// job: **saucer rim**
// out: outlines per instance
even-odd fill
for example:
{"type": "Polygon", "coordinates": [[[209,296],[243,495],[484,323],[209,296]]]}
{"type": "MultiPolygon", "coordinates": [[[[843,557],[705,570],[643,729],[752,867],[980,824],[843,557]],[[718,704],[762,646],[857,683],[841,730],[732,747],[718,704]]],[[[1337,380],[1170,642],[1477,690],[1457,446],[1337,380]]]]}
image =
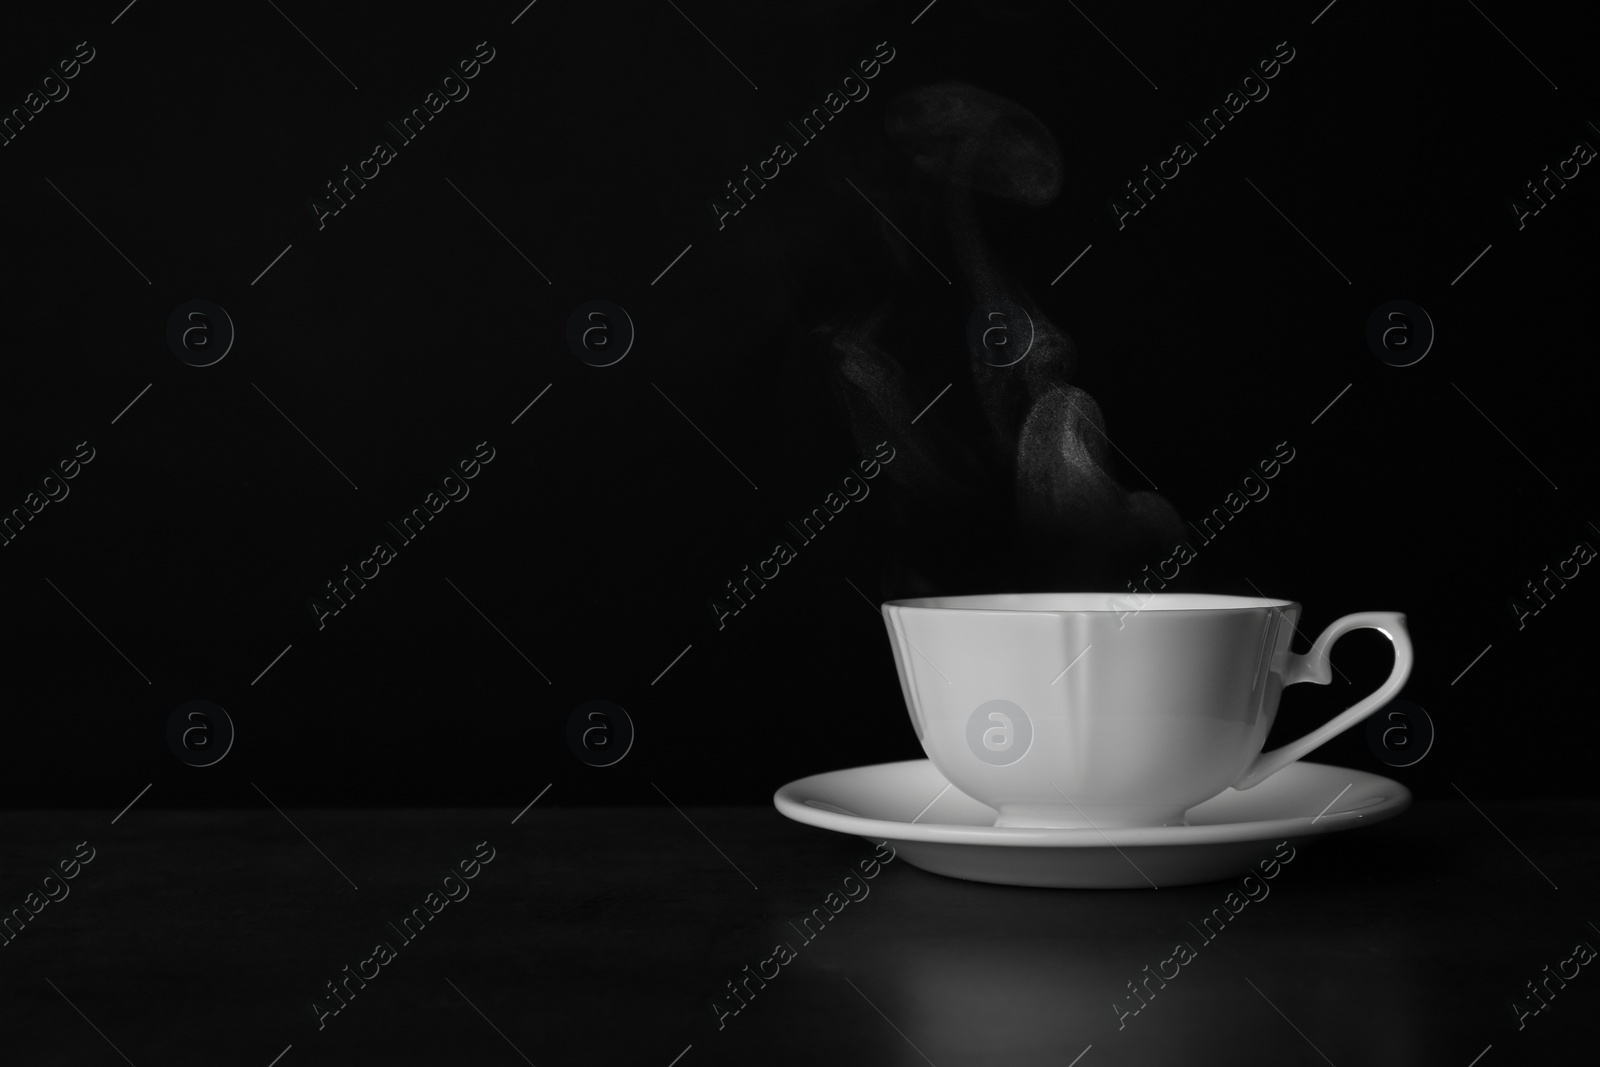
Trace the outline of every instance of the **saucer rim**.
{"type": "Polygon", "coordinates": [[[847,767],[821,772],[788,782],[772,794],[777,811],[794,821],[822,829],[878,840],[1013,847],[1127,847],[1182,846],[1233,843],[1269,837],[1302,838],[1382,822],[1400,815],[1410,807],[1413,793],[1401,782],[1373,772],[1304,760],[1289,765],[1278,774],[1293,774],[1296,767],[1317,767],[1346,773],[1357,780],[1384,786],[1393,793],[1367,809],[1312,816],[1195,825],[1122,828],[1048,828],[975,826],[963,824],[907,822],[849,815],[808,806],[798,794],[815,779],[842,774],[863,775],[886,769],[916,765],[926,766],[937,777],[948,782],[928,758],[847,767]]]}

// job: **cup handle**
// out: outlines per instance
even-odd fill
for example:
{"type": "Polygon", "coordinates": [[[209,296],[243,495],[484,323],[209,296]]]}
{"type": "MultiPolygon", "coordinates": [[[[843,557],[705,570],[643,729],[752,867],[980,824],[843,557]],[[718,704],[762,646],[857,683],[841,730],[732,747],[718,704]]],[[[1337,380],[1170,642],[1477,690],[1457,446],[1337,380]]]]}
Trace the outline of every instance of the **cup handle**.
{"type": "Polygon", "coordinates": [[[1248,789],[1365,719],[1395,697],[1407,681],[1413,665],[1413,651],[1403,614],[1388,612],[1363,612],[1345,616],[1332,623],[1320,634],[1306,655],[1289,653],[1287,667],[1280,673],[1285,686],[1301,682],[1328,684],[1332,676],[1328,655],[1333,644],[1347,632],[1365,628],[1376,629],[1391,641],[1394,647],[1394,664],[1389,676],[1378,689],[1319,728],[1293,742],[1257,756],[1232,786],[1239,791],[1248,789]]]}

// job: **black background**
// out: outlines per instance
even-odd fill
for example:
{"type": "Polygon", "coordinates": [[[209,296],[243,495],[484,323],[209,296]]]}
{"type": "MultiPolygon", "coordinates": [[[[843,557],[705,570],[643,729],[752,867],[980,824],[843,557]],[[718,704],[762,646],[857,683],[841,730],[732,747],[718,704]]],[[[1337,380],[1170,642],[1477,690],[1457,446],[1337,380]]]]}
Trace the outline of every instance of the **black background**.
{"type": "MultiPolygon", "coordinates": [[[[1392,774],[1424,796],[1587,797],[1596,727],[1579,671],[1593,644],[1588,568],[1519,632],[1507,599],[1597,533],[1590,448],[1594,195],[1588,167],[1519,232],[1507,198],[1595,133],[1589,44],[1559,17],[1461,4],[1229,5],[1225,10],[945,1],[884,4],[538,3],[509,25],[520,4],[216,8],[154,3],[8,12],[0,46],[0,104],[9,109],[82,39],[98,54],[0,156],[6,210],[0,504],[9,511],[81,439],[97,457],[0,555],[6,661],[3,801],[10,806],[119,808],[150,782],[149,806],[261,806],[255,783],[281,805],[522,805],[550,782],[549,804],[660,803],[762,803],[784,781],[825,769],[918,756],[875,602],[905,592],[905,562],[938,558],[944,592],[1061,587],[987,514],[929,508],[888,471],[720,632],[707,602],[859,458],[820,331],[888,304],[896,324],[886,340],[923,399],[954,383],[898,448],[963,441],[975,409],[963,338],[974,300],[883,119],[896,94],[948,79],[973,83],[1030,109],[1062,146],[1063,191],[1042,209],[979,198],[984,238],[1021,287],[1078,345],[1076,384],[1100,403],[1125,488],[1151,487],[1196,520],[1282,440],[1297,457],[1175,587],[1298,599],[1306,638],[1353,610],[1407,612],[1418,656],[1405,697],[1428,710],[1438,735],[1425,761],[1388,773],[1356,729],[1314,757],[1392,774]],[[320,632],[307,602],[482,439],[498,451],[471,489],[320,632]],[[882,40],[896,56],[815,143],[719,232],[705,203],[882,40]],[[1295,60],[1122,231],[1105,203],[1284,39],[1295,60]],[[496,57],[453,103],[321,231],[306,204],[483,39],[496,57]],[[1439,332],[1428,358],[1404,369],[1380,362],[1363,338],[1371,309],[1398,297],[1424,306],[1439,332]],[[226,707],[239,735],[215,767],[185,767],[165,743],[171,709],[197,697],[226,707]],[[566,746],[567,715],[597,697],[626,707],[638,737],[618,765],[585,767],[566,746]],[[165,345],[167,316],[192,298],[225,306],[239,333],[226,360],[187,367],[165,345]],[[592,298],[625,306],[639,334],[626,360],[595,369],[566,346],[567,316],[592,298]]],[[[1297,735],[1377,685],[1390,663],[1381,637],[1354,634],[1334,657],[1350,681],[1289,691],[1275,739],[1297,735]]]]}

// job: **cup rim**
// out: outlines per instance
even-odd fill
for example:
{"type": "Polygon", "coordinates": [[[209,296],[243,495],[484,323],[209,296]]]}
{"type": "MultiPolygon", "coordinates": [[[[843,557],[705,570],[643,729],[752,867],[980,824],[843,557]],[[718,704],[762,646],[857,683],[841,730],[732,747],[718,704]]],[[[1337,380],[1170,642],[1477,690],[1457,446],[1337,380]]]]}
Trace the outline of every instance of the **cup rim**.
{"type": "Polygon", "coordinates": [[[1159,592],[1150,593],[1073,591],[1069,592],[1020,592],[921,597],[884,601],[881,608],[956,613],[1080,615],[1089,614],[1124,615],[1131,611],[1155,611],[1165,613],[1219,613],[1298,608],[1299,602],[1279,598],[1238,596],[1230,594],[1159,592]],[[1050,600],[1066,602],[1069,606],[1051,606],[1050,600]],[[1008,604],[996,601],[1034,601],[1008,604]],[[1084,607],[1072,602],[1082,600],[1084,607]],[[1121,606],[1108,606],[1114,601],[1121,606]]]}

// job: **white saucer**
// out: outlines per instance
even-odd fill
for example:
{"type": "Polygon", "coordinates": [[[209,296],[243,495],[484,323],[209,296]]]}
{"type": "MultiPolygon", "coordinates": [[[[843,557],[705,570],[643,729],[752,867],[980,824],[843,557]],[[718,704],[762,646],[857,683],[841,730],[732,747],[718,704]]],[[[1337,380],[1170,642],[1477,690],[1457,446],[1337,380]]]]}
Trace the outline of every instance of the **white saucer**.
{"type": "Polygon", "coordinates": [[[1244,874],[1260,860],[1272,858],[1274,845],[1383,821],[1402,813],[1412,801],[1410,791],[1398,782],[1368,772],[1301,761],[1288,766],[1254,788],[1241,792],[1231,788],[1187,811],[1188,825],[1105,830],[1081,829],[996,828],[997,811],[959,791],[926,759],[853,768],[810,776],[782,786],[773,797],[779,812],[801,823],[891,844],[910,864],[937,874],[989,883],[1041,887],[1086,888],[1162,887],[1206,882],[1244,874]]]}

